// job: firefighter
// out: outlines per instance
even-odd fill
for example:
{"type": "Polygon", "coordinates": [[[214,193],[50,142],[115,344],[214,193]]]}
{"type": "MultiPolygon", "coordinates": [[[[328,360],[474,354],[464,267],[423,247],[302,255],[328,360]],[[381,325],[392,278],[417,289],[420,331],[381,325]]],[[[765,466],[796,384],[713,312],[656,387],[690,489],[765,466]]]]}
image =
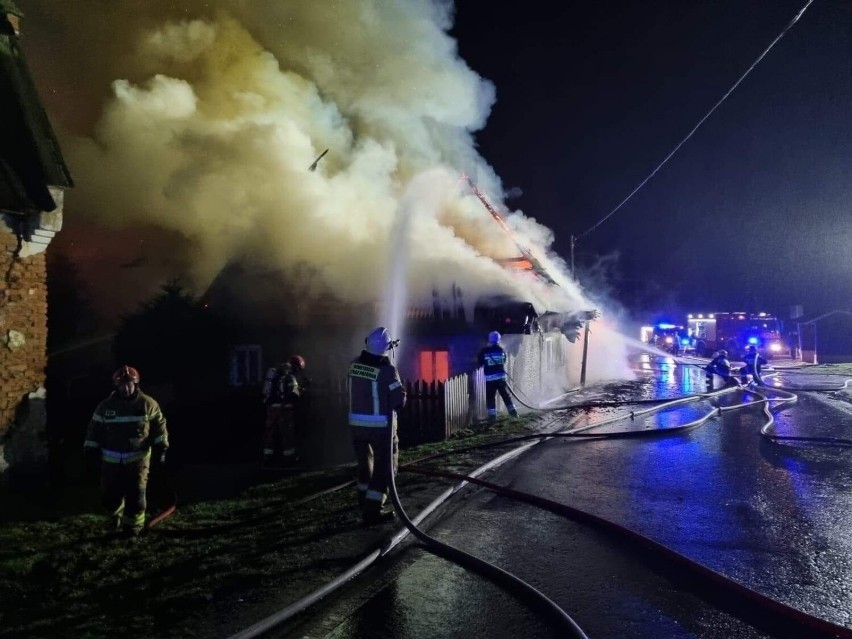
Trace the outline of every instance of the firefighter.
{"type": "Polygon", "coordinates": [[[299,449],[304,439],[304,410],[307,397],[307,389],[308,383],[304,373],[306,366],[306,360],[300,355],[293,355],[288,359],[289,371],[282,378],[283,389],[282,420],[283,451],[285,462],[299,462],[299,449]]]}
{"type": "Polygon", "coordinates": [[[396,411],[405,405],[406,394],[397,370],[386,354],[397,342],[391,340],[388,330],[383,327],[377,327],[365,339],[366,348],[351,362],[348,373],[349,401],[349,422],[358,469],[357,486],[358,499],[364,523],[370,525],[394,519],[393,510],[383,508],[386,500],[392,472],[396,472],[398,456],[397,418],[396,411]]]}
{"type": "Polygon", "coordinates": [[[99,457],[101,466],[101,486],[104,505],[111,516],[110,527],[111,531],[121,531],[128,536],[136,536],[144,529],[145,520],[147,484],[153,455],[154,464],[163,467],[169,445],[165,418],[156,400],[142,392],[139,387],[140,375],[134,367],[124,365],[114,373],[112,379],[115,390],[97,406],[89,424],[83,449],[90,459],[99,457]]]}
{"type": "Polygon", "coordinates": [[[518,414],[508,390],[505,366],[507,361],[507,354],[500,344],[501,336],[499,332],[493,331],[488,334],[488,345],[479,351],[478,360],[479,366],[484,368],[486,391],[486,403],[489,423],[496,422],[497,413],[496,406],[496,394],[499,393],[509,413],[513,418],[517,418],[518,414]]]}
{"type": "Polygon", "coordinates": [[[745,385],[748,381],[748,376],[751,375],[753,380],[756,384],[763,385],[761,374],[762,367],[767,364],[767,360],[758,353],[754,344],[747,347],[747,352],[743,359],[745,366],[739,369],[741,383],[745,385]]]}
{"type": "Polygon", "coordinates": [[[705,366],[706,380],[708,388],[712,388],[713,384],[713,378],[714,374],[718,375],[723,378],[726,385],[736,381],[731,375],[731,365],[728,359],[728,352],[722,349],[717,352],[712,360],[705,366]]]}
{"type": "Polygon", "coordinates": [[[290,360],[268,370],[263,389],[263,395],[266,406],[266,420],[264,433],[263,466],[270,466],[278,464],[293,464],[296,460],[296,452],[294,410],[301,394],[298,376],[305,366],[305,360],[300,356],[292,356],[290,360]],[[298,366],[299,372],[293,371],[298,366]]]}

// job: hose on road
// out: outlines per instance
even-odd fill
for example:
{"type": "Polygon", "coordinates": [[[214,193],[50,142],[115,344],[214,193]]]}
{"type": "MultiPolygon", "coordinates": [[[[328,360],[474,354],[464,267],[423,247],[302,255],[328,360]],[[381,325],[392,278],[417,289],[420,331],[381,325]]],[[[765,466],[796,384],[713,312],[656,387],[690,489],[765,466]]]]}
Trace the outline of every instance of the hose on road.
{"type": "MultiPolygon", "coordinates": [[[[469,483],[481,483],[477,476],[516,456],[551,437],[591,437],[596,439],[671,434],[693,428],[724,411],[739,408],[746,404],[717,408],[699,420],[677,427],[647,431],[628,431],[600,434],[583,434],[579,432],[624,419],[639,416],[679,404],[707,399],[742,389],[737,386],[710,392],[671,399],[637,400],[620,402],[592,402],[543,409],[527,405],[514,394],[523,405],[533,409],[550,411],[634,404],[656,404],[653,408],[611,418],[566,432],[533,434],[464,448],[447,453],[440,453],[400,466],[404,471],[413,468],[412,464],[447,455],[477,449],[504,445],[512,443],[528,442],[502,455],[467,475],[459,475],[460,483],[439,496],[412,520],[407,516],[402,505],[391,473],[391,498],[400,517],[406,526],[380,548],[373,551],[345,572],[308,595],[248,628],[234,635],[229,639],[248,639],[256,637],[291,618],[343,585],[396,547],[409,533],[413,534],[438,555],[455,560],[496,580],[549,615],[567,630],[570,636],[585,637],[582,630],[562,609],[544,595],[516,577],[497,567],[433,539],[416,527],[450,497],[469,483]]],[[[770,402],[779,401],[784,402],[795,401],[795,397],[778,399],[759,395],[771,420],[760,432],[771,439],[784,439],[780,436],[766,432],[774,420],[768,408],[770,402]]],[[[814,618],[813,622],[797,622],[816,624],[808,627],[824,627],[835,634],[825,636],[852,637],[852,631],[814,618]]],[[[767,606],[773,605],[784,606],[769,598],[767,606]]]]}
{"type": "Polygon", "coordinates": [[[587,639],[587,635],[583,631],[569,615],[553,601],[536,588],[509,572],[497,566],[459,549],[439,541],[420,530],[408,517],[400,500],[397,490],[393,472],[390,472],[390,493],[396,512],[408,530],[423,543],[426,548],[437,555],[482,575],[515,594],[549,616],[555,624],[565,632],[567,637],[587,639]]]}
{"type": "Polygon", "coordinates": [[[481,486],[498,494],[539,507],[559,515],[588,524],[618,535],[653,552],[673,566],[687,572],[705,588],[723,588],[731,596],[744,599],[757,609],[757,617],[761,618],[761,613],[779,618],[792,626],[786,629],[793,636],[806,636],[814,638],[852,639],[852,630],[810,615],[751,589],[631,529],[579,509],[534,495],[461,474],[410,466],[404,471],[422,475],[464,481],[481,486]]]}
{"type": "MultiPolygon", "coordinates": [[[[773,599],[701,564],[631,529],[578,509],[534,495],[461,474],[408,465],[400,469],[406,472],[467,482],[484,487],[494,492],[603,529],[619,535],[652,551],[662,559],[699,581],[699,585],[710,589],[721,588],[733,598],[744,599],[757,610],[757,619],[768,618],[785,622],[784,631],[799,636],[835,638],[852,639],[852,630],[811,615],[773,599]]],[[[678,427],[638,431],[621,431],[613,433],[585,433],[577,432],[633,417],[635,413],[618,416],[569,432],[550,433],[542,436],[548,438],[571,437],[591,437],[602,439],[666,435],[691,429],[724,412],[761,404],[767,419],[760,432],[769,439],[806,439],[779,436],[771,432],[775,419],[769,408],[771,403],[794,403],[798,398],[792,393],[772,388],[766,390],[780,392],[785,396],[778,398],[770,397],[749,387],[745,390],[761,398],[754,402],[742,402],[729,406],[718,407],[700,419],[678,427]]],[[[733,387],[712,394],[716,395],[741,389],[741,387],[733,387]]],[[[652,412],[665,407],[658,407],[641,412],[652,412]]],[[[670,403],[684,403],[688,397],[670,403]]]]}
{"type": "MultiPolygon", "coordinates": [[[[297,601],[233,635],[228,639],[253,639],[285,622],[341,587],[357,576],[382,557],[386,556],[400,544],[410,534],[410,530],[404,527],[379,548],[373,551],[347,570],[297,601]]],[[[506,452],[471,472],[469,476],[476,477],[523,453],[530,448],[540,443],[541,438],[536,441],[530,442],[506,452]]],[[[443,492],[420,512],[411,523],[417,527],[423,521],[447,500],[466,486],[468,482],[463,482],[443,492]]],[[[554,609],[553,614],[560,615],[554,609]]]]}

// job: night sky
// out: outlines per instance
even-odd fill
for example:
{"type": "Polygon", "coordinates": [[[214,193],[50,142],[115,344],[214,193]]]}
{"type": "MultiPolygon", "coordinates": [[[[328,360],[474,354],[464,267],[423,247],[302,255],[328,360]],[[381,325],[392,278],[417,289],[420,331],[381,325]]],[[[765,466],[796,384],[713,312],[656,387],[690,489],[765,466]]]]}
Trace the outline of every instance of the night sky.
{"type": "MultiPolygon", "coordinates": [[[[467,131],[475,130],[476,150],[502,181],[508,209],[519,210],[555,231],[554,251],[570,262],[572,236],[578,237],[575,254],[579,282],[601,308],[625,307],[636,320],[695,311],[749,310],[774,312],[786,319],[791,306],[803,305],[806,317],[852,307],[852,225],[848,216],[852,146],[852,1],[814,0],[802,17],[661,170],[610,218],[591,230],[648,176],[781,33],[808,0],[609,0],[553,3],[457,1],[451,42],[447,42],[441,1],[312,3],[265,1],[111,3],[20,0],[27,17],[24,44],[47,109],[57,128],[77,186],[66,200],[66,225],[55,246],[80,266],[94,300],[115,313],[119,292],[143,299],[167,273],[190,272],[204,288],[221,265],[244,254],[315,260],[344,293],[360,289],[347,279],[377,268],[374,260],[340,260],[339,255],[374,255],[357,233],[338,242],[310,242],[385,219],[372,202],[393,202],[398,193],[378,198],[374,190],[395,182],[359,172],[360,166],[385,167],[381,160],[352,161],[365,142],[391,146],[408,165],[429,168],[436,157],[454,171],[474,159],[467,131]],[[184,33],[175,21],[200,18],[203,31],[222,21],[223,7],[236,18],[222,33],[240,34],[235,64],[253,65],[255,47],[271,52],[279,66],[250,74],[230,69],[215,53],[232,45],[227,42],[195,51],[200,67],[171,65],[135,47],[136,38],[170,23],[172,38],[184,33]],[[177,146],[144,129],[151,117],[172,126],[173,97],[154,96],[151,82],[159,72],[202,98],[204,109],[192,110],[177,146]],[[236,136],[219,163],[209,161],[220,132],[254,121],[293,125],[307,142],[296,146],[299,136],[236,136]],[[211,101],[288,85],[291,76],[305,81],[268,102],[270,113],[241,106],[240,117],[221,117],[211,101]],[[303,194],[305,169],[321,149],[332,147],[316,189],[303,194]],[[336,173],[359,180],[351,201],[339,207],[345,225],[327,211],[344,200],[336,173]],[[211,184],[238,184],[233,200],[208,199],[211,184]],[[246,151],[262,141],[271,157],[288,159],[282,168],[246,151]],[[142,108],[147,117],[109,118],[116,110],[142,108]],[[326,107],[342,114],[341,127],[322,117],[326,107]],[[323,101],[323,109],[300,107],[310,103],[309,88],[323,101]],[[284,177],[293,182],[271,194],[266,187],[284,177]],[[222,64],[225,71],[203,75],[204,64],[222,64]],[[335,63],[329,68],[317,63],[316,48],[335,63]],[[135,88],[115,98],[113,81],[135,88]],[[490,89],[478,76],[492,83],[497,98],[489,113],[490,89]],[[333,219],[324,235],[315,225],[333,219]]],[[[452,269],[471,275],[467,290],[480,282],[467,255],[498,255],[486,228],[474,232],[464,218],[434,226],[466,244],[453,254],[452,269]]],[[[501,200],[493,175],[485,175],[489,197],[501,200]]],[[[425,254],[445,240],[424,237],[425,254]]]]}
{"type": "MultiPolygon", "coordinates": [[[[577,242],[575,257],[588,282],[604,273],[615,297],[637,314],[684,310],[767,310],[787,318],[791,305],[802,304],[806,315],[852,306],[852,225],[849,214],[852,137],[852,3],[842,0],[816,0],[788,33],[656,176],[609,220],[577,242]]],[[[454,32],[462,59],[496,86],[497,101],[485,129],[476,135],[480,151],[503,179],[506,190],[518,188],[523,194],[507,202],[554,229],[557,251],[568,260],[571,235],[580,236],[613,209],[663,160],[805,5],[805,0],[657,0],[599,2],[523,3],[458,2],[454,32]]]]}

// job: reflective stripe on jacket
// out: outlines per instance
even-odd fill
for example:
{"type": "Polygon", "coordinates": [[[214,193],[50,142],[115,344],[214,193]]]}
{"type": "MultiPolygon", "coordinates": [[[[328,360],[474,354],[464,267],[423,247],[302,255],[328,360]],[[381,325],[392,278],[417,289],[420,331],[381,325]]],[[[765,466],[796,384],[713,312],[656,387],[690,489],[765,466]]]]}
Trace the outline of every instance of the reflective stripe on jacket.
{"type": "Polygon", "coordinates": [[[394,409],[404,407],[406,395],[396,367],[392,365],[387,357],[373,355],[365,351],[350,364],[348,375],[349,399],[349,424],[353,426],[376,427],[387,427],[397,423],[394,409]]]}
{"type": "Polygon", "coordinates": [[[149,454],[151,446],[156,446],[164,450],[169,447],[166,420],[158,404],[154,399],[137,389],[132,397],[125,399],[114,392],[98,405],[90,421],[84,447],[101,449],[103,461],[121,463],[142,458],[149,454]]]}
{"type": "Polygon", "coordinates": [[[151,449],[150,448],[143,451],[139,451],[125,452],[125,453],[104,449],[102,451],[102,460],[109,463],[118,463],[120,464],[133,462],[150,457],[151,453],[151,449]]]}
{"type": "Polygon", "coordinates": [[[507,355],[504,349],[498,344],[492,344],[482,349],[479,354],[478,359],[479,366],[483,367],[486,381],[495,381],[507,379],[505,368],[507,361],[507,355]]]}

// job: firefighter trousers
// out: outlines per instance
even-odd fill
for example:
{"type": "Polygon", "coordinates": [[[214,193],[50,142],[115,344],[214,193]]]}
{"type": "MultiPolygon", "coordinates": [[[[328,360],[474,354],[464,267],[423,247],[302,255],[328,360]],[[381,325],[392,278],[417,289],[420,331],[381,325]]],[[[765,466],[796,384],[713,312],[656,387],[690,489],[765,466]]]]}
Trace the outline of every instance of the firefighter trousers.
{"type": "Polygon", "coordinates": [[[763,381],[760,372],[755,371],[755,370],[752,366],[747,364],[739,369],[740,378],[743,384],[747,384],[750,375],[755,383],[763,385],[763,381]]]}
{"type": "Polygon", "coordinates": [[[143,459],[129,462],[111,462],[106,460],[102,461],[101,481],[102,503],[112,519],[111,526],[115,529],[121,528],[125,531],[138,533],[145,527],[146,495],[150,466],[150,455],[146,455],[143,459]]]}
{"type": "Polygon", "coordinates": [[[508,390],[508,387],[505,379],[498,379],[500,380],[486,381],[486,404],[489,421],[495,421],[497,416],[496,403],[496,396],[498,392],[511,416],[516,417],[517,411],[508,390]]]}
{"type": "Polygon", "coordinates": [[[391,462],[395,474],[398,464],[398,439],[395,426],[374,427],[352,426],[352,439],[358,467],[357,484],[359,503],[366,518],[380,510],[387,496],[391,477],[391,462]]]}
{"type": "Polygon", "coordinates": [[[264,457],[275,457],[294,458],[296,453],[294,411],[292,407],[281,404],[272,404],[267,406],[267,412],[264,433],[264,457]]]}

